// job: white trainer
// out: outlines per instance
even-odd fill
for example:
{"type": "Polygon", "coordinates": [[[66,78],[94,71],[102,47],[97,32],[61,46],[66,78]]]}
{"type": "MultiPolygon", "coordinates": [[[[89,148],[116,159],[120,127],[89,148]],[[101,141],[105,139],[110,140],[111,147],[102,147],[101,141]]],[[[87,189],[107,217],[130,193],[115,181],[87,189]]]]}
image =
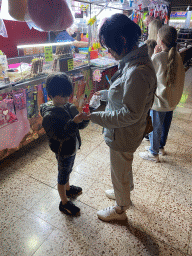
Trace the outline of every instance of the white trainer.
{"type": "MultiPolygon", "coordinates": [[[[164,148],[160,149],[159,150],[159,154],[163,156],[167,154],[166,153],[164,149],[164,148]]],[[[145,148],[148,152],[150,148],[150,146],[145,146],[145,148]]]]}
{"type": "MultiPolygon", "coordinates": [[[[115,196],[114,189],[109,189],[111,190],[106,190],[105,193],[108,198],[111,199],[115,200],[115,196]]],[[[134,187],[135,186],[130,187],[130,191],[131,191],[135,188],[134,187]]]]}
{"type": "Polygon", "coordinates": [[[139,155],[140,157],[146,160],[157,162],[159,162],[159,155],[155,155],[151,154],[148,150],[147,152],[140,152],[139,155]]]}
{"type": "Polygon", "coordinates": [[[98,218],[104,221],[109,222],[107,221],[118,220],[126,220],[127,218],[125,211],[123,213],[119,214],[116,212],[115,207],[116,206],[111,206],[113,207],[109,207],[99,211],[97,213],[98,218]]]}
{"type": "Polygon", "coordinates": [[[114,189],[109,189],[111,190],[106,190],[105,193],[108,198],[111,199],[115,200],[115,196],[114,189]]]}

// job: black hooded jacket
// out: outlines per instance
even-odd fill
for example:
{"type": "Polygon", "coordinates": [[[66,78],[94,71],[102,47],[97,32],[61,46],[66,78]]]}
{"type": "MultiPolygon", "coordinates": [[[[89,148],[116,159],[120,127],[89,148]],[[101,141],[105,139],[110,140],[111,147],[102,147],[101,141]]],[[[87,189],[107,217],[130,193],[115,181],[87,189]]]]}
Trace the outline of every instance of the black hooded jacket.
{"type": "Polygon", "coordinates": [[[75,153],[76,149],[76,137],[79,142],[79,149],[81,145],[81,140],[80,136],[79,129],[83,129],[88,126],[89,121],[84,121],[78,124],[75,123],[71,120],[79,113],[74,104],[68,103],[61,107],[54,106],[52,102],[48,102],[40,105],[40,112],[43,118],[42,126],[45,130],[49,140],[49,145],[52,151],[58,154],[63,157],[68,157],[75,153]]]}

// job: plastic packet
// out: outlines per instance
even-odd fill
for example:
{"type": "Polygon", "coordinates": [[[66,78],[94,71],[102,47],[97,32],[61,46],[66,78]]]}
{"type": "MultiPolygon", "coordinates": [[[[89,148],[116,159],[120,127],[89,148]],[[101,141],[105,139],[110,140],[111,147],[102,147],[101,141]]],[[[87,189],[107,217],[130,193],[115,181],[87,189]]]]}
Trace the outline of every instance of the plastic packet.
{"type": "Polygon", "coordinates": [[[97,109],[101,104],[100,99],[101,101],[101,96],[97,95],[93,95],[90,101],[89,106],[95,109],[97,109]]]}
{"type": "Polygon", "coordinates": [[[1,18],[0,20],[0,35],[2,35],[4,37],[8,37],[6,28],[3,20],[1,18]]]}

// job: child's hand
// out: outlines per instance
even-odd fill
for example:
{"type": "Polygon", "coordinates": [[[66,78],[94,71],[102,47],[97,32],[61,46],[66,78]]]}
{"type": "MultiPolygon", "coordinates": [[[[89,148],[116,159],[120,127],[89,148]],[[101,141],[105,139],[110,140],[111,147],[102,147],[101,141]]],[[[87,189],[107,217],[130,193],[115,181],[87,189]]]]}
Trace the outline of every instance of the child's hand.
{"type": "Polygon", "coordinates": [[[162,50],[161,46],[157,45],[156,45],[154,50],[154,54],[161,52],[162,50]]]}
{"type": "Polygon", "coordinates": [[[74,117],[73,121],[77,124],[82,122],[84,120],[90,120],[90,114],[85,113],[81,112],[83,113],[80,113],[74,117]]]}

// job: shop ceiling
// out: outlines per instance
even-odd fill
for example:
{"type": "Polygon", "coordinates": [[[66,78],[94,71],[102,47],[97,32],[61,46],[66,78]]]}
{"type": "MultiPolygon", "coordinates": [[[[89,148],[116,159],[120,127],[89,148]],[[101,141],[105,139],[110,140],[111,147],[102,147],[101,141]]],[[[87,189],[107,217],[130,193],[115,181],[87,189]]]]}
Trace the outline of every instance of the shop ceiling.
{"type": "Polygon", "coordinates": [[[186,11],[187,7],[190,6],[191,6],[192,9],[192,0],[169,0],[169,1],[171,4],[171,10],[174,11],[180,11],[178,10],[182,11],[186,11]]]}

